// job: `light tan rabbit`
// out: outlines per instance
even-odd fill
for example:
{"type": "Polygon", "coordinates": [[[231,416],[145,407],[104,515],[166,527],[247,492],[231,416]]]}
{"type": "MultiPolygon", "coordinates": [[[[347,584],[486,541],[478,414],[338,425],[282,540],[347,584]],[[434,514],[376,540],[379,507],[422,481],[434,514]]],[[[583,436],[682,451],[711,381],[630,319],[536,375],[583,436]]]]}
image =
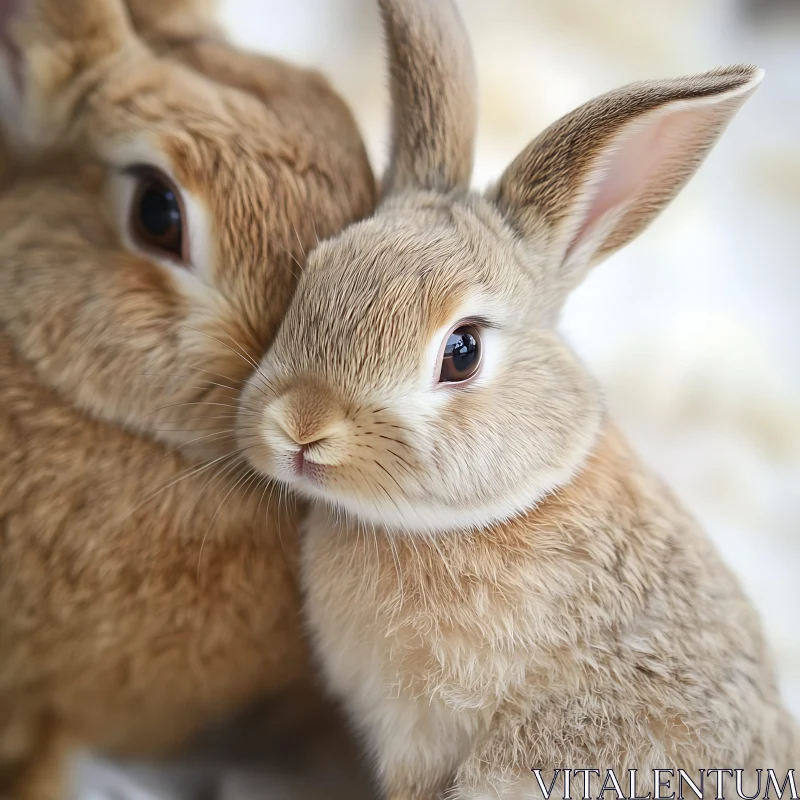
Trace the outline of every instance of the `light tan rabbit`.
{"type": "MultiPolygon", "coordinates": [[[[752,67],[730,67],[687,78],[632,84],[588,103],[550,127],[529,145],[485,196],[468,191],[475,126],[473,71],[468,41],[450,0],[381,0],[389,47],[394,137],[384,199],[376,214],[323,244],[311,256],[272,348],[241,397],[240,440],[257,469],[314,501],[301,553],[308,622],[330,689],[343,700],[373,755],[386,797],[396,800],[545,797],[584,796],[580,773],[565,788],[563,769],[613,770],[628,794],[630,769],[652,793],[654,769],[683,769],[697,783],[700,769],[746,769],[744,789],[751,794],[756,768],[775,769],[781,781],[800,760],[798,728],[780,703],[757,617],[704,533],[630,450],[606,415],[596,385],[555,330],[561,304],[590,268],[639,234],[691,177],[724,128],[762,78],[752,67]]],[[[716,774],[705,775],[705,797],[713,797],[716,774]]],[[[590,796],[607,796],[591,773],[590,796]]]]}
{"type": "Polygon", "coordinates": [[[207,16],[192,17],[192,4],[168,3],[179,28],[144,23],[152,3],[131,2],[134,19],[163,55],[159,57],[137,34],[120,0],[0,0],[0,585],[0,795],[18,800],[50,800],[64,796],[65,761],[79,747],[127,755],[160,755],[194,732],[252,700],[309,679],[308,659],[298,623],[293,512],[238,466],[233,430],[233,397],[270,341],[293,290],[303,250],[372,210],[375,185],[358,131],[344,104],[319,75],[236,49],[224,41],[207,16]]]}

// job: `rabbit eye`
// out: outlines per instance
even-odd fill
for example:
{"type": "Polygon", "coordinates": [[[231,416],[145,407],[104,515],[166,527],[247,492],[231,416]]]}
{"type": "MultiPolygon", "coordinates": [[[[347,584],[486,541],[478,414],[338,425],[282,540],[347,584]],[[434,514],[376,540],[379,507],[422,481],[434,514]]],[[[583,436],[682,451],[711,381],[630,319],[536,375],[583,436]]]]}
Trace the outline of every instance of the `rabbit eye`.
{"type": "Polygon", "coordinates": [[[461,324],[447,336],[442,357],[441,371],[439,379],[439,383],[458,383],[466,381],[477,373],[481,362],[481,346],[480,333],[477,326],[469,324],[461,324]]]}
{"type": "Polygon", "coordinates": [[[137,182],[131,205],[130,218],[130,227],[131,235],[135,243],[144,249],[156,252],[185,263],[188,259],[185,237],[182,202],[178,191],[169,179],[161,173],[151,169],[139,169],[134,172],[137,182]]]}

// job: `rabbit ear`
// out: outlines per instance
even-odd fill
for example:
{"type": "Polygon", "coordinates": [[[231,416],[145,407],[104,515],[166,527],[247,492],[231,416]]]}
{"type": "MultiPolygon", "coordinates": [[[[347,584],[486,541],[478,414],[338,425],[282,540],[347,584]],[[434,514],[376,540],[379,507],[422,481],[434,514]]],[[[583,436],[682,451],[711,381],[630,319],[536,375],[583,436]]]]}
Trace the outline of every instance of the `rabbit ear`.
{"type": "Polygon", "coordinates": [[[385,194],[410,189],[431,189],[444,191],[468,187],[471,173],[476,124],[476,90],[471,47],[460,15],[452,0],[379,0],[388,46],[392,111],[392,138],[390,163],[383,188],[385,194]]]}
{"type": "Polygon", "coordinates": [[[54,140],[69,121],[75,107],[90,90],[93,84],[101,79],[112,60],[134,39],[125,8],[118,0],[0,0],[0,130],[13,149],[26,151],[45,146],[54,140]]]}
{"type": "Polygon", "coordinates": [[[762,80],[763,72],[752,67],[735,66],[681,79],[633,84],[589,102],[548,128],[511,164],[490,196],[524,238],[548,244],[551,263],[558,264],[558,282],[566,293],[583,278],[587,269],[632,240],[650,223],[689,180],[739,108],[762,80]]]}
{"type": "Polygon", "coordinates": [[[183,40],[219,34],[216,19],[218,0],[125,0],[135,28],[142,37],[148,40],[183,40]]]}

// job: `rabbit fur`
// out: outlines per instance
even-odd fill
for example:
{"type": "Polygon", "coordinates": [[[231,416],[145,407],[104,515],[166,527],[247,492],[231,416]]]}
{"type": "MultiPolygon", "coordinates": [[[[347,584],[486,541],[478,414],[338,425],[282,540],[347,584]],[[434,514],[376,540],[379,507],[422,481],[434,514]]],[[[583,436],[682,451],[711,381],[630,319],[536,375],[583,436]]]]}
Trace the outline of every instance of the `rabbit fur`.
{"type": "Polygon", "coordinates": [[[230,46],[213,23],[211,4],[192,0],[74,0],[0,0],[0,569],[0,796],[17,800],[52,800],[66,796],[67,765],[76,749],[91,748],[128,756],[159,756],[246,703],[309,681],[312,673],[298,618],[294,508],[241,466],[232,430],[235,397],[281,320],[306,249],[373,209],[375,185],[360,135],[346,106],[321,75],[230,46]],[[180,198],[190,255],[182,263],[139,245],[130,221],[141,165],[168,177],[180,198]]]}
{"type": "MultiPolygon", "coordinates": [[[[563,769],[642,770],[677,768],[698,779],[698,769],[726,768],[787,770],[800,762],[798,727],[782,706],[757,617],[736,581],[697,524],[634,455],[604,409],[598,388],[556,330],[561,305],[588,270],[640,233],[687,182],[762,76],[755,67],[733,66],[682,79],[634,83],[591,101],[545,130],[516,158],[493,187],[481,195],[468,190],[476,122],[473,56],[457,11],[451,0],[380,0],[389,52],[393,123],[392,156],[377,213],[320,245],[310,257],[276,339],[241,396],[240,441],[254,467],[314,502],[304,528],[301,561],[306,613],[317,654],[331,691],[343,700],[371,755],[386,798],[396,800],[546,797],[533,770],[539,769],[554,798],[581,787],[565,788],[563,769]],[[451,333],[468,324],[479,332],[481,356],[475,377],[459,383],[442,382],[443,351],[451,333]]],[[[709,775],[704,796],[714,796],[716,775],[709,775]]]]}

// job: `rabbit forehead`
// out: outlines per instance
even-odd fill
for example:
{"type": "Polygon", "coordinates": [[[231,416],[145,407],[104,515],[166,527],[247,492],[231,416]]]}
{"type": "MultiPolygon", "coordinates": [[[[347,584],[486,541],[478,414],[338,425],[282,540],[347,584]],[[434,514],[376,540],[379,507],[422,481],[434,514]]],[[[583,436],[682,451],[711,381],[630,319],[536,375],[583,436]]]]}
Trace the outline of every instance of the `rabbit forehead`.
{"type": "Polygon", "coordinates": [[[91,148],[104,155],[126,146],[129,139],[147,139],[160,142],[162,151],[170,153],[180,178],[185,184],[208,183],[218,165],[190,155],[191,145],[203,145],[211,157],[236,150],[237,157],[247,162],[271,155],[285,155],[287,143],[296,132],[267,105],[239,89],[212,80],[176,63],[163,59],[147,59],[141,66],[106,82],[92,97],[81,125],[91,148]]]}
{"type": "Polygon", "coordinates": [[[343,324],[357,324],[360,316],[367,315],[382,319],[381,326],[391,330],[394,324],[405,324],[412,315],[424,339],[449,322],[457,311],[472,314],[509,316],[506,303],[529,278],[516,257],[512,234],[501,225],[489,227],[484,219],[469,206],[461,203],[431,205],[418,201],[408,206],[389,207],[369,219],[348,228],[337,238],[320,246],[310,257],[302,283],[305,292],[313,302],[328,301],[343,312],[337,316],[343,324]],[[469,300],[475,300],[478,307],[469,310],[469,300]]]}
{"type": "Polygon", "coordinates": [[[286,349],[299,353],[301,369],[324,369],[324,364],[335,364],[336,373],[369,360],[371,373],[363,379],[396,381],[417,376],[425,350],[451,325],[472,317],[487,318],[490,323],[503,324],[520,305],[518,288],[526,280],[504,248],[493,246],[491,256],[483,251],[482,243],[487,236],[495,236],[476,215],[434,206],[387,210],[351,227],[334,240],[322,244],[310,258],[283,329],[286,349]]]}

